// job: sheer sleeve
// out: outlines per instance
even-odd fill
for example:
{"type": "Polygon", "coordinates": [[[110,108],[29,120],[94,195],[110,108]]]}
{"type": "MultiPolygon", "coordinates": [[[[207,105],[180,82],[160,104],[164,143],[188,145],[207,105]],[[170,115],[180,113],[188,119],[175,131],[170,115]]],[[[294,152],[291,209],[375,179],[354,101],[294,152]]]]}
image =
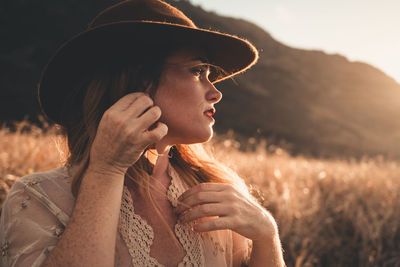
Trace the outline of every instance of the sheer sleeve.
{"type": "Polygon", "coordinates": [[[26,179],[22,178],[15,183],[9,192],[3,207],[0,223],[1,266],[40,266],[46,258],[48,254],[56,245],[69,219],[68,215],[63,212],[47,195],[40,184],[42,181],[32,176],[26,179]]]}
{"type": "MultiPolygon", "coordinates": [[[[233,242],[232,251],[233,249],[232,256],[233,266],[235,267],[248,266],[250,260],[252,249],[252,240],[249,239],[233,231],[232,232],[232,244],[233,242]]],[[[246,196],[256,201],[250,193],[248,188],[243,179],[239,176],[235,176],[233,181],[235,186],[246,196]]]]}
{"type": "Polygon", "coordinates": [[[233,251],[232,255],[233,261],[233,266],[235,267],[248,266],[250,259],[252,248],[252,241],[249,239],[240,235],[233,231],[232,230],[232,235],[233,251]]]}

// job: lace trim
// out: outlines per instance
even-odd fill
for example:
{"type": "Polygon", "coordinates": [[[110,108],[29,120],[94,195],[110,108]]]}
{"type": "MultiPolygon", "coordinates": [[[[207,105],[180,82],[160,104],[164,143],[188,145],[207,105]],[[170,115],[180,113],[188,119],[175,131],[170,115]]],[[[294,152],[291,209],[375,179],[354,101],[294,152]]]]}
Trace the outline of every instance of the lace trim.
{"type": "MultiPolygon", "coordinates": [[[[194,243],[200,242],[200,239],[209,239],[213,247],[213,253],[215,257],[219,253],[225,253],[225,249],[223,247],[218,241],[214,239],[212,234],[208,232],[198,233],[194,232],[192,229],[195,223],[193,223],[184,225],[176,224],[175,231],[182,245],[187,242],[188,237],[194,243]],[[189,234],[185,234],[186,231],[189,234]],[[180,237],[181,234],[182,240],[180,237]]],[[[168,171],[171,178],[171,184],[169,188],[167,196],[173,206],[176,207],[178,202],[177,200],[181,194],[185,192],[185,187],[182,180],[177,178],[179,178],[179,176],[176,172],[173,167],[169,165],[168,171]]],[[[189,248],[195,251],[192,251],[193,255],[198,255],[203,258],[196,259],[196,262],[199,262],[199,266],[203,266],[204,262],[203,252],[202,250],[199,254],[196,250],[196,245],[188,244],[189,248]]],[[[202,249],[201,245],[199,249],[202,249]]],[[[185,248],[186,252],[188,250],[185,248]]]]}
{"type": "MultiPolygon", "coordinates": [[[[181,224],[178,222],[175,226],[175,233],[179,241],[186,252],[186,256],[184,258],[182,263],[178,265],[179,267],[188,266],[205,266],[204,253],[201,244],[201,235],[193,230],[194,223],[181,224]]],[[[177,207],[178,198],[185,190],[184,186],[178,175],[173,168],[169,164],[168,169],[168,173],[171,178],[171,183],[168,189],[167,197],[173,206],[177,207]]]]}
{"type": "MultiPolygon", "coordinates": [[[[132,198],[130,193],[126,186],[124,185],[120,216],[119,230],[127,246],[132,259],[133,266],[152,266],[163,267],[156,259],[150,256],[150,248],[154,239],[154,233],[152,227],[140,216],[134,213],[134,208],[132,198]]],[[[183,267],[191,266],[192,267],[199,267],[205,265],[204,255],[201,243],[201,235],[192,230],[194,223],[188,224],[184,224],[176,223],[174,230],[178,239],[186,253],[182,261],[178,266],[183,267]]],[[[184,192],[185,188],[177,173],[173,170],[172,166],[168,166],[168,173],[172,179],[167,193],[167,197],[173,206],[176,207],[178,197],[184,192]]]]}
{"type": "Polygon", "coordinates": [[[154,236],[153,229],[149,226],[147,222],[138,215],[134,213],[134,208],[132,199],[129,190],[124,185],[122,202],[121,206],[120,215],[119,230],[128,248],[130,254],[132,258],[132,262],[133,266],[137,266],[138,262],[142,266],[163,266],[155,259],[150,256],[150,248],[153,242],[154,236]]]}

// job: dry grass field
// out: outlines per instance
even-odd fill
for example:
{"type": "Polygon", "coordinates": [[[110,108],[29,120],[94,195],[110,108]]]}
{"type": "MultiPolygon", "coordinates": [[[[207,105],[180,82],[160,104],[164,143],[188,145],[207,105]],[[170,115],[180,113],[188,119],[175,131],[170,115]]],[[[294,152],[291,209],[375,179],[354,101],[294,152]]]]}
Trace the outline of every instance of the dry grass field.
{"type": "MultiPolygon", "coordinates": [[[[232,139],[217,137],[215,141],[209,145],[213,146],[217,157],[236,170],[250,186],[252,192],[274,216],[278,222],[286,260],[288,266],[400,266],[400,163],[388,161],[379,158],[358,160],[328,160],[310,159],[303,157],[292,157],[280,148],[268,153],[264,142],[255,144],[252,138],[249,143],[257,149],[246,152],[239,150],[239,143],[232,139]]],[[[44,131],[25,123],[19,123],[16,131],[12,132],[5,128],[0,129],[0,205],[2,204],[9,189],[16,179],[29,173],[51,169],[62,164],[63,157],[59,153],[56,129],[49,127],[44,131]],[[32,129],[28,132],[23,131],[27,127],[32,129]]]]}

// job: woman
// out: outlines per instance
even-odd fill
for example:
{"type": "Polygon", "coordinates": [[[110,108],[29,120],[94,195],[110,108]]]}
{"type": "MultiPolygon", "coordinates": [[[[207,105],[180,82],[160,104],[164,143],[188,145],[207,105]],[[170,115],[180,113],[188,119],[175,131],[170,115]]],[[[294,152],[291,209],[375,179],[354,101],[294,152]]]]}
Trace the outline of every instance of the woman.
{"type": "Polygon", "coordinates": [[[284,266],[277,228],[274,219],[249,196],[242,181],[234,174],[208,156],[199,144],[208,141],[212,136],[214,105],[221,100],[222,95],[213,84],[244,71],[257,61],[257,52],[250,43],[237,37],[197,28],[182,12],[159,0],[134,0],[122,2],[103,11],[93,20],[88,29],[64,44],[50,61],[43,72],[39,89],[39,100],[46,115],[62,127],[68,142],[69,156],[66,166],[46,172],[29,175],[18,180],[10,191],[3,209],[0,227],[0,235],[3,266],[239,266],[247,260],[251,266],[284,266]]]}

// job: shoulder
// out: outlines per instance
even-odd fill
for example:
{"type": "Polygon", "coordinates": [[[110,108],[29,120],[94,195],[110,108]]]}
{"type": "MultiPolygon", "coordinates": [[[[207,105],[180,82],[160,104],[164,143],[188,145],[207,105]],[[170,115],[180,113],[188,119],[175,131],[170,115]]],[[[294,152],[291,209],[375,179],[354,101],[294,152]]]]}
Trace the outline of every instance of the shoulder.
{"type": "Polygon", "coordinates": [[[47,183],[51,182],[52,183],[64,183],[71,179],[71,175],[70,175],[67,167],[63,166],[61,167],[42,172],[38,172],[27,175],[22,177],[16,181],[16,185],[33,186],[40,183],[44,182],[47,183]]]}
{"type": "Polygon", "coordinates": [[[8,193],[6,201],[14,195],[22,191],[26,192],[37,191],[41,194],[46,195],[48,191],[57,187],[62,188],[66,188],[71,182],[72,177],[69,174],[68,168],[64,167],[61,167],[42,172],[38,172],[26,175],[16,180],[12,187],[10,189],[8,193]]]}
{"type": "Polygon", "coordinates": [[[70,188],[72,179],[72,175],[66,166],[61,167],[42,172],[38,172],[34,173],[24,176],[17,180],[9,191],[9,195],[14,193],[14,192],[22,189],[26,192],[45,196],[51,199],[56,199],[62,196],[72,196],[70,188]]]}
{"type": "Polygon", "coordinates": [[[17,180],[9,191],[1,212],[0,225],[0,238],[1,252],[3,256],[0,260],[0,265],[9,266],[39,266],[47,254],[56,244],[69,220],[69,212],[72,211],[74,201],[68,183],[71,179],[67,168],[62,167],[44,172],[33,173],[25,176],[17,180]]]}
{"type": "Polygon", "coordinates": [[[72,213],[73,206],[75,201],[70,189],[72,177],[67,167],[63,166],[63,167],[53,169],[43,172],[37,172],[22,177],[16,181],[9,191],[3,207],[3,212],[10,209],[13,210],[14,207],[19,206],[23,208],[27,205],[35,203],[37,207],[42,207],[51,212],[59,215],[61,210],[64,215],[62,219],[67,220],[68,215],[72,213]]]}

